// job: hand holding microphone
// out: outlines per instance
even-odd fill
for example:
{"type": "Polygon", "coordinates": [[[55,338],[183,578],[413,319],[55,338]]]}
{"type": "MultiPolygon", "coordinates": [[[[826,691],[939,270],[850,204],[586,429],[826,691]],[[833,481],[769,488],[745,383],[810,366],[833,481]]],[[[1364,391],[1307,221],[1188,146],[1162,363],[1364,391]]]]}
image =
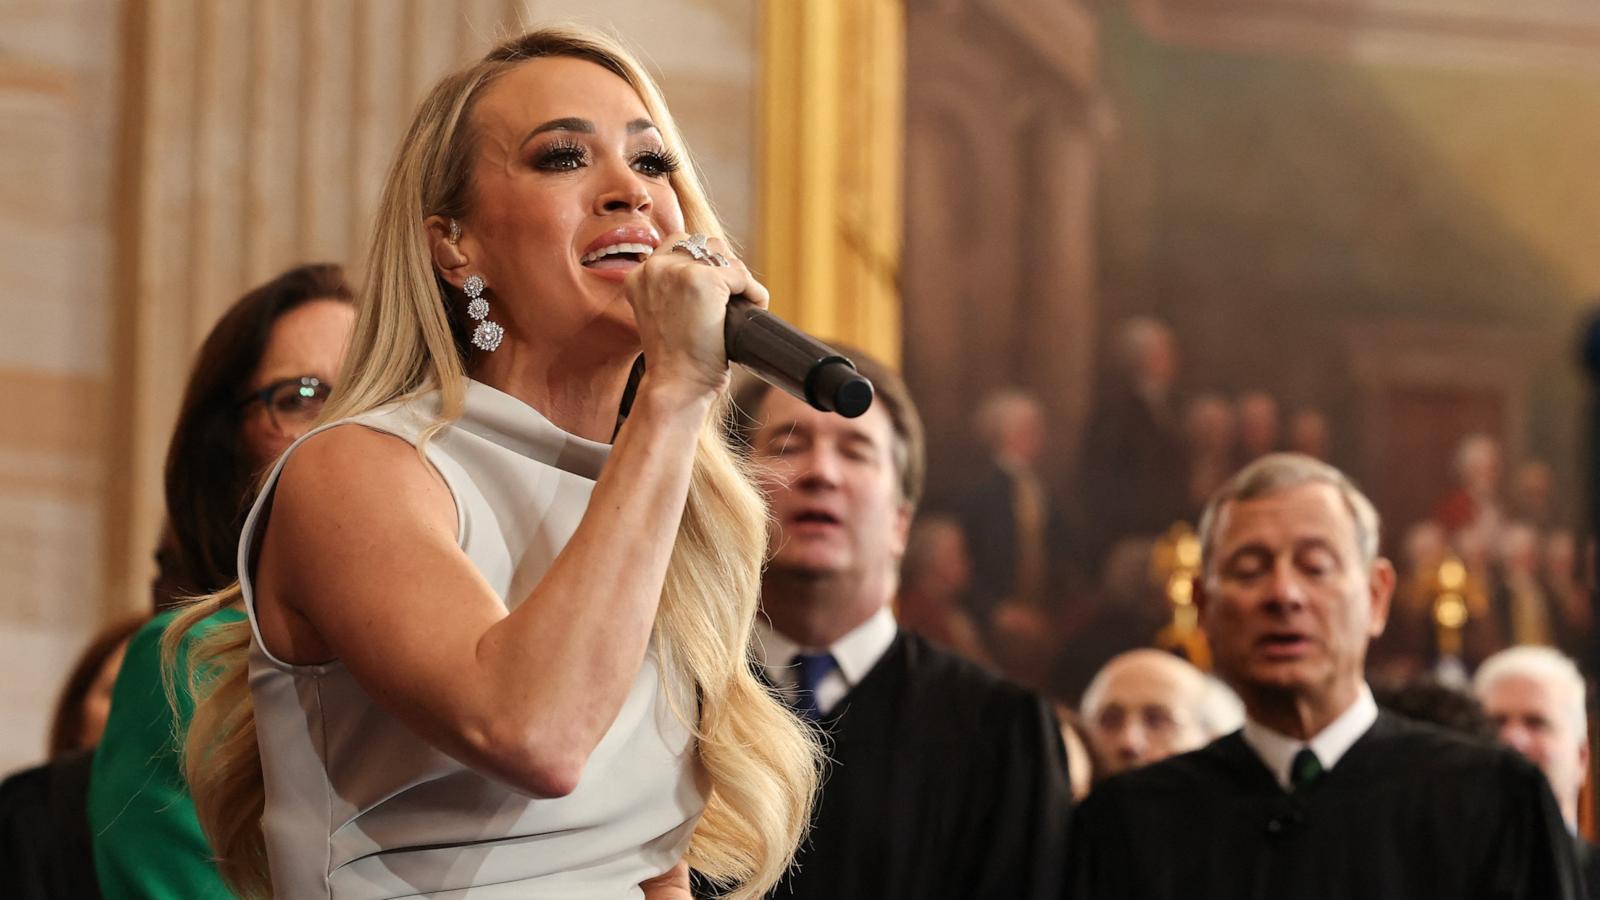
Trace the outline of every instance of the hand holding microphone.
{"type": "MultiPolygon", "coordinates": [[[[732,295],[725,314],[724,335],[725,353],[730,362],[740,364],[767,382],[825,412],[836,412],[847,418],[855,418],[869,409],[873,396],[872,384],[858,373],[850,360],[739,294],[732,295]]],[[[731,265],[723,255],[709,249],[704,235],[696,234],[674,244],[672,249],[722,268],[731,265]]]]}
{"type": "MultiPolygon", "coordinates": [[[[871,383],[857,372],[851,360],[764,309],[746,293],[765,298],[765,289],[749,275],[748,271],[711,247],[703,233],[679,237],[675,235],[663,242],[670,252],[680,254],[709,267],[728,270],[727,285],[730,293],[723,319],[723,350],[727,361],[741,365],[764,380],[820,410],[854,418],[869,409],[874,394],[871,383]]],[[[639,269],[660,268],[646,265],[639,269]]]]}

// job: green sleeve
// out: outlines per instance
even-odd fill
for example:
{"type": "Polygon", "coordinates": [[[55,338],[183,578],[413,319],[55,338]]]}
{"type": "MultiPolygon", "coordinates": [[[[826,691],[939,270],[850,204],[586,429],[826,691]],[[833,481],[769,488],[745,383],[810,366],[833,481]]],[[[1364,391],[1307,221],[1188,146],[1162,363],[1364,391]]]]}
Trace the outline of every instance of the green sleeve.
{"type": "MultiPolygon", "coordinates": [[[[175,613],[170,611],[148,622],[130,641],[113,693],[111,711],[102,740],[95,751],[88,804],[95,865],[103,896],[109,900],[169,900],[230,900],[231,895],[211,861],[211,851],[202,833],[180,769],[178,737],[187,726],[193,704],[186,691],[179,690],[179,718],[175,720],[163,689],[160,666],[160,640],[175,613]]],[[[195,625],[185,643],[212,625],[241,620],[244,613],[229,608],[195,625]]]]}

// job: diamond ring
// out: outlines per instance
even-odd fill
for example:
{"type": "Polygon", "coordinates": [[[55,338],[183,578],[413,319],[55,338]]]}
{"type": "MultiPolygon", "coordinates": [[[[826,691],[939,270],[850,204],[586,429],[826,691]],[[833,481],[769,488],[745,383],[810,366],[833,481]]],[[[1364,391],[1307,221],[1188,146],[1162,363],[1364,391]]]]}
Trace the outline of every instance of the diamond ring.
{"type": "Polygon", "coordinates": [[[681,251],[686,253],[696,260],[704,262],[709,261],[715,264],[712,253],[707,249],[707,236],[702,233],[693,233],[687,238],[674,243],[670,249],[672,251],[681,251]]]}

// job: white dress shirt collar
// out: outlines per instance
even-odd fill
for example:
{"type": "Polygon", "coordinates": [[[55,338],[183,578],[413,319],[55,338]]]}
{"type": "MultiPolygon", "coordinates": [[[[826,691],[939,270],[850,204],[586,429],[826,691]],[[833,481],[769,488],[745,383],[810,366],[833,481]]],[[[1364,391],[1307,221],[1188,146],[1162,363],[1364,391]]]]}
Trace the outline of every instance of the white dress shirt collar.
{"type": "Polygon", "coordinates": [[[1291,773],[1293,760],[1300,750],[1308,746],[1312,749],[1325,771],[1331,771],[1354,743],[1371,728],[1378,718],[1379,710],[1370,689],[1364,682],[1355,702],[1309,741],[1300,741],[1247,718],[1242,734],[1243,738],[1266,766],[1283,789],[1292,790],[1291,773]]]}
{"type": "Polygon", "coordinates": [[[826,676],[816,689],[817,706],[825,715],[872,670],[891,646],[899,629],[890,608],[886,606],[826,648],[803,647],[774,629],[763,616],[758,616],[755,623],[755,647],[758,658],[770,682],[782,692],[791,691],[798,683],[798,675],[792,664],[796,653],[826,653],[833,655],[838,667],[826,676]]]}

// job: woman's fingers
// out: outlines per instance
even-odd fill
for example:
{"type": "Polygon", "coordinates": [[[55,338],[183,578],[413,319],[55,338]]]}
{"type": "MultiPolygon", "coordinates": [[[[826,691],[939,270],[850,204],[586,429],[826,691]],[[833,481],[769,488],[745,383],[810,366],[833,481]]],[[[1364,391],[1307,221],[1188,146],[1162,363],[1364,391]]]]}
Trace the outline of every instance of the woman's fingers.
{"type": "Polygon", "coordinates": [[[631,272],[625,282],[628,298],[633,305],[643,348],[652,370],[674,380],[685,379],[702,387],[716,390],[726,382],[727,368],[723,335],[726,306],[730,295],[743,294],[758,303],[766,303],[766,292],[720,240],[707,241],[697,253],[672,248],[688,241],[687,234],[670,234],[651,257],[631,272]],[[712,253],[727,259],[728,266],[714,265],[712,253]]]}
{"type": "Polygon", "coordinates": [[[742,293],[753,279],[748,269],[723,240],[713,237],[705,238],[703,248],[697,258],[688,248],[672,249],[681,244],[689,244],[690,234],[676,233],[667,237],[646,264],[661,258],[660,266],[704,269],[717,276],[729,289],[729,294],[742,293]]]}
{"type": "MultiPolygon", "coordinates": [[[[630,275],[630,281],[649,282],[652,289],[666,279],[661,277],[669,270],[676,276],[688,279],[688,284],[708,288],[713,285],[721,284],[720,298],[724,303],[729,296],[740,295],[762,308],[769,306],[770,298],[767,288],[757,280],[746,266],[720,238],[707,238],[704,259],[697,259],[686,250],[671,250],[673,246],[688,239],[689,235],[678,233],[666,237],[655,254],[630,275]],[[713,263],[710,254],[717,254],[728,263],[724,266],[713,263]]],[[[637,308],[639,300],[656,299],[642,295],[664,293],[658,290],[642,289],[629,293],[637,308]]],[[[686,285],[684,290],[693,290],[686,285]]]]}
{"type": "Polygon", "coordinates": [[[719,267],[719,271],[725,273],[731,294],[738,294],[762,308],[768,308],[770,298],[767,288],[756,280],[743,261],[736,257],[723,241],[712,237],[707,243],[710,249],[721,254],[728,263],[727,267],[719,267]]]}

